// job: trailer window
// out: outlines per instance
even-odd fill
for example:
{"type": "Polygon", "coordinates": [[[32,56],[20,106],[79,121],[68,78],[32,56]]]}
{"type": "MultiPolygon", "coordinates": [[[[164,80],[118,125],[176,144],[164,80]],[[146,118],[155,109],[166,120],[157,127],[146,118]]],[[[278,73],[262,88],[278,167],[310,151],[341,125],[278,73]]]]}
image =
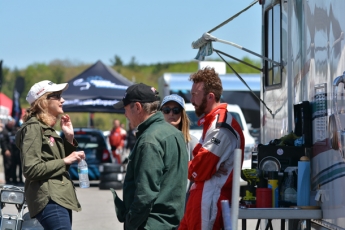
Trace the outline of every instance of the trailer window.
{"type": "MultiPolygon", "coordinates": [[[[265,56],[272,60],[280,63],[281,61],[281,14],[280,4],[276,4],[271,8],[266,11],[265,16],[265,56]]],[[[281,67],[269,61],[265,61],[265,82],[266,86],[270,86],[277,85],[281,84],[281,67]]]]}

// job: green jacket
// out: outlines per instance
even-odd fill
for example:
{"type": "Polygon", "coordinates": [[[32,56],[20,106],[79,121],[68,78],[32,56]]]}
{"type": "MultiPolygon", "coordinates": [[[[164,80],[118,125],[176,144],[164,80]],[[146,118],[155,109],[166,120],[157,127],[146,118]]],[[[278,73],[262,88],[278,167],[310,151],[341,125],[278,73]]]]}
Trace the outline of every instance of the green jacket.
{"type": "MultiPolygon", "coordinates": [[[[71,181],[68,171],[68,165],[67,167],[62,159],[76,150],[76,146],[71,145],[68,141],[63,141],[61,137],[56,133],[54,129],[38,121],[35,117],[31,117],[28,121],[24,123],[16,135],[16,144],[19,149],[22,163],[22,169],[25,179],[25,196],[29,211],[32,218],[40,212],[47,204],[50,198],[61,206],[71,210],[80,211],[81,207],[77,199],[73,181],[71,181]]],[[[73,144],[77,145],[75,139],[73,144]]]]}
{"type": "Polygon", "coordinates": [[[136,143],[130,154],[123,189],[123,201],[119,198],[113,189],[114,200],[117,216],[120,222],[124,222],[125,229],[155,229],[159,230],[172,229],[176,228],[183,217],[186,193],[187,175],[188,155],[185,142],[182,133],[177,129],[165,121],[161,112],[157,112],[138,126],[137,139],[136,143]]]}

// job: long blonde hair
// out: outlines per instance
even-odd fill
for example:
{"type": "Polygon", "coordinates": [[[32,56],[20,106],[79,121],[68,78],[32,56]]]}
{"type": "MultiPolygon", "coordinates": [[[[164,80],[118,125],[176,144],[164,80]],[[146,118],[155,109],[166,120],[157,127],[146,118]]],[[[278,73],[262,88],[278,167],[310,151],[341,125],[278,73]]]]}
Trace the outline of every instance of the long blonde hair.
{"type": "Polygon", "coordinates": [[[182,108],[181,115],[181,121],[179,125],[179,129],[182,133],[186,142],[188,143],[191,139],[189,131],[190,125],[190,121],[188,116],[184,108],[182,108]]]}
{"type": "Polygon", "coordinates": [[[25,122],[31,118],[31,117],[35,117],[40,121],[48,125],[56,124],[55,123],[56,119],[57,118],[48,113],[48,105],[49,101],[46,96],[52,92],[49,92],[44,94],[31,104],[31,106],[27,109],[25,114],[23,117],[23,121],[25,122]]]}

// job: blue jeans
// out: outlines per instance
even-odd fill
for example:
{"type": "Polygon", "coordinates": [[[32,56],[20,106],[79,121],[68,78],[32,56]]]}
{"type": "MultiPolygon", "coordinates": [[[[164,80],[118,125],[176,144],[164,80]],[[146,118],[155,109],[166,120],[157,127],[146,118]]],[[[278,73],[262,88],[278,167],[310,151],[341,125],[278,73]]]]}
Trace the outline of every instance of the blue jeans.
{"type": "Polygon", "coordinates": [[[71,230],[72,222],[72,211],[63,207],[51,200],[50,200],[44,209],[39,213],[35,216],[35,217],[45,229],[50,230],[71,230]]]}

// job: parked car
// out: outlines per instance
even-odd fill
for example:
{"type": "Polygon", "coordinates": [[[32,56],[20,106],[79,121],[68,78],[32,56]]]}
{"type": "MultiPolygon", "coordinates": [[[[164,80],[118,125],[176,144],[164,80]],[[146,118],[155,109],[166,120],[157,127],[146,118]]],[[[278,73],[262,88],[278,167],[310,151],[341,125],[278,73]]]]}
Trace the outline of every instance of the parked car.
{"type": "MultiPolygon", "coordinates": [[[[228,104],[228,105],[227,109],[236,120],[242,128],[242,132],[243,132],[245,144],[244,149],[244,157],[243,162],[242,169],[250,169],[251,167],[251,161],[253,148],[255,147],[256,143],[256,141],[254,137],[250,135],[249,129],[246,121],[242,112],[241,108],[237,105],[228,104]]],[[[198,126],[198,122],[199,118],[196,116],[194,106],[190,103],[186,103],[185,107],[187,113],[190,120],[190,133],[194,136],[199,140],[201,136],[202,132],[202,126],[198,126]]],[[[245,183],[241,177],[240,180],[241,184],[246,185],[246,181],[245,183]]]]}
{"type": "MultiPolygon", "coordinates": [[[[245,119],[241,109],[238,105],[228,104],[227,109],[231,114],[237,121],[242,128],[242,130],[245,140],[244,158],[243,161],[242,169],[250,169],[251,167],[251,157],[253,149],[256,144],[256,140],[255,139],[250,133],[245,119]]],[[[195,112],[194,106],[190,103],[186,103],[185,106],[186,112],[190,120],[190,133],[194,136],[199,140],[202,134],[202,126],[198,126],[197,123],[199,119],[196,115],[195,112]]],[[[241,178],[240,177],[240,182],[241,186],[246,184],[248,183],[241,178]]]]}
{"type": "MultiPolygon", "coordinates": [[[[244,159],[243,168],[251,168],[251,157],[252,151],[254,147],[256,144],[255,138],[251,135],[245,119],[241,109],[238,105],[230,104],[228,104],[227,109],[231,114],[237,121],[241,127],[245,140],[244,159]]],[[[194,106],[190,103],[186,103],[185,105],[186,111],[191,122],[190,127],[190,133],[198,139],[200,139],[200,138],[202,134],[202,126],[197,126],[198,118],[194,111],[195,111],[194,106]]]]}
{"type": "MultiPolygon", "coordinates": [[[[113,163],[113,159],[111,153],[110,147],[105,138],[102,131],[97,129],[91,128],[74,128],[74,138],[78,141],[78,146],[77,151],[85,151],[86,161],[88,165],[89,180],[99,180],[100,176],[99,165],[106,163],[113,163]]],[[[69,172],[71,176],[72,180],[79,180],[78,174],[77,161],[70,166],[69,172]]],[[[65,135],[61,132],[61,138],[65,135]]]]}

